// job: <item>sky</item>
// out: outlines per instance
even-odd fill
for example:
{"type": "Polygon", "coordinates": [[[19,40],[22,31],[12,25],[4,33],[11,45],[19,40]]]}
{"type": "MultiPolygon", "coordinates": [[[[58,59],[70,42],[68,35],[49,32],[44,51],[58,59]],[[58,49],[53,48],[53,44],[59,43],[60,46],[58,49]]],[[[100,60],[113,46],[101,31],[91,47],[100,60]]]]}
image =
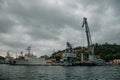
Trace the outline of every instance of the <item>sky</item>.
{"type": "Polygon", "coordinates": [[[6,55],[7,51],[9,50],[11,51],[11,55],[14,54],[19,54],[21,50],[22,51],[26,52],[25,48],[26,49],[29,46],[33,47],[32,48],[32,52],[38,56],[45,55],[51,55],[54,51],[61,50],[66,48],[66,42],[69,41],[72,45],[73,47],[80,46],[85,46],[87,45],[87,41],[85,31],[85,29],[81,27],[81,26],[83,22],[83,17],[86,17],[87,19],[91,34],[91,36],[93,43],[100,43],[100,44],[108,42],[109,43],[115,43],[120,44],[120,0],[0,0],[0,55],[6,55]]]}

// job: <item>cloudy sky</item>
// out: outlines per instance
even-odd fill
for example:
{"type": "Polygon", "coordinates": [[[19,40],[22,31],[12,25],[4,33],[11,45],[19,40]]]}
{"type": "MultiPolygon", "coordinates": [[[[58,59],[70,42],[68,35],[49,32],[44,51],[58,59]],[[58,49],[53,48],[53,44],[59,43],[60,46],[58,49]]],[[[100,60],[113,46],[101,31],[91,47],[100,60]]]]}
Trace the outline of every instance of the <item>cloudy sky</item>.
{"type": "Polygon", "coordinates": [[[88,22],[90,29],[93,42],[94,43],[104,43],[106,42],[111,43],[115,43],[120,44],[120,0],[0,0],[0,55],[5,55],[8,50],[11,50],[12,53],[17,53],[21,51],[25,51],[26,47],[31,45],[32,46],[32,50],[37,56],[48,54],[50,55],[54,50],[64,49],[66,47],[65,45],[68,40],[73,45],[73,47],[80,46],[86,46],[86,40],[85,29],[81,27],[83,21],[83,17],[87,17],[88,18],[88,22]]]}

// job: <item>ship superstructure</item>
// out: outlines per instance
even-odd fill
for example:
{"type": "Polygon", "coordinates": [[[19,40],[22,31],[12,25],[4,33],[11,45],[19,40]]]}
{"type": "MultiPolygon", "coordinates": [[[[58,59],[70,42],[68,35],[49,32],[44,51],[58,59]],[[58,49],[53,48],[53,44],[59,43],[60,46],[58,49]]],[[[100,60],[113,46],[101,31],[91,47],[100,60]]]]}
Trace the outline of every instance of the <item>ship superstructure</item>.
{"type": "Polygon", "coordinates": [[[66,48],[67,46],[65,53],[64,52],[63,57],[64,65],[72,65],[75,61],[76,55],[77,54],[73,53],[73,50],[71,45],[68,41],[66,44],[67,45],[66,48]]]}

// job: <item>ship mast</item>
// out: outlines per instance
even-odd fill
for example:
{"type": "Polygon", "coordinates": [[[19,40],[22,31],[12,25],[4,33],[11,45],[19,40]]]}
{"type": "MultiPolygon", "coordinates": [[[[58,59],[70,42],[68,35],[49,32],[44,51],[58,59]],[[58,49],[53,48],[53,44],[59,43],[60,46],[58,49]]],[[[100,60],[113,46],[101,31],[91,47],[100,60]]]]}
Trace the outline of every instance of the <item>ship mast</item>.
{"type": "Polygon", "coordinates": [[[31,52],[30,53],[31,47],[30,46],[25,50],[28,50],[28,56],[30,56],[31,52]]]}
{"type": "Polygon", "coordinates": [[[89,60],[90,61],[92,61],[94,58],[94,51],[93,50],[94,48],[92,44],[91,36],[88,24],[87,20],[88,19],[84,17],[83,19],[83,23],[82,27],[85,27],[87,39],[88,48],[89,60]]]}

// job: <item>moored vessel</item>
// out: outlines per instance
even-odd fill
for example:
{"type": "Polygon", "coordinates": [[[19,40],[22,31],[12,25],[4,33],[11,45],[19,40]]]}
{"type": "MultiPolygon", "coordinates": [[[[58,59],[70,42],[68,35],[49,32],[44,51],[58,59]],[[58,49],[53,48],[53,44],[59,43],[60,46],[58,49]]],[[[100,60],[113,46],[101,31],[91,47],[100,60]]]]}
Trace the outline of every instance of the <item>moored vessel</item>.
{"type": "Polygon", "coordinates": [[[36,56],[32,54],[31,55],[30,49],[31,51],[31,47],[29,47],[27,48],[28,52],[28,53],[23,56],[23,52],[21,52],[21,56],[18,57],[18,58],[11,60],[10,59],[10,64],[15,65],[47,65],[45,60],[42,58],[37,58],[37,56],[36,56]]]}

